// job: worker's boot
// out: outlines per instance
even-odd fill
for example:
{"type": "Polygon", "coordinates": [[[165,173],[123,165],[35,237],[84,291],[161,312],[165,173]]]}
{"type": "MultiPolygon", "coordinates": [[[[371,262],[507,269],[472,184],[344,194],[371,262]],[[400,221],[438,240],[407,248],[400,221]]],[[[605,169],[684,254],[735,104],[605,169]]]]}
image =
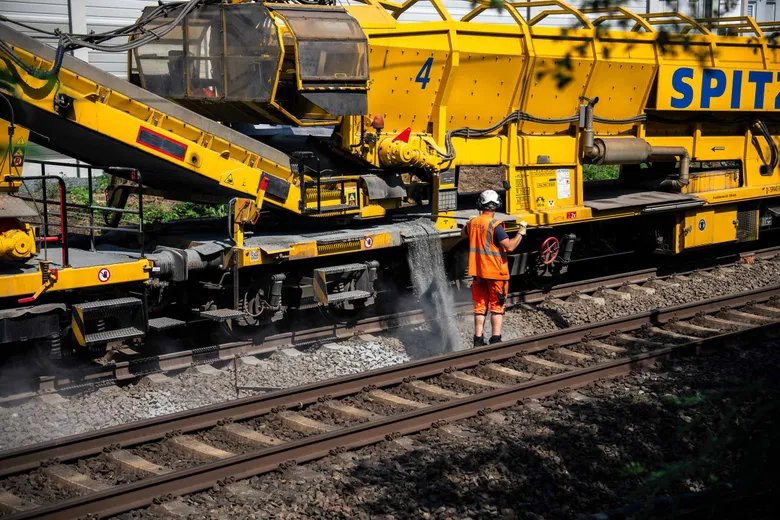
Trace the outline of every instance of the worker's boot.
{"type": "Polygon", "coordinates": [[[473,345],[474,347],[478,347],[485,346],[485,341],[483,336],[477,336],[475,335],[473,339],[473,345]]]}
{"type": "Polygon", "coordinates": [[[502,340],[502,338],[499,334],[498,336],[494,335],[490,337],[489,344],[493,344],[500,343],[502,340]]]}

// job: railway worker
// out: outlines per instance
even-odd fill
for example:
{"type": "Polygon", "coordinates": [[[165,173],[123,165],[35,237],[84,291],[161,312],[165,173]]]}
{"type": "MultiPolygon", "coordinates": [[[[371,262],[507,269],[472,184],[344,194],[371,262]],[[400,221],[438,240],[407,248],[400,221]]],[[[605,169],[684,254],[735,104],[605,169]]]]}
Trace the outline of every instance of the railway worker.
{"type": "Polygon", "coordinates": [[[469,238],[468,274],[473,277],[472,296],[474,303],[474,347],[484,346],[484,325],[488,309],[491,314],[492,335],[488,343],[493,344],[501,341],[501,331],[509,280],[508,262],[506,254],[515,250],[526,233],[527,223],[523,221],[519,223],[520,229],[516,236],[512,238],[508,236],[501,221],[495,219],[495,212],[501,205],[501,199],[495,190],[485,190],[480,195],[476,205],[481,214],[469,220],[462,230],[461,235],[469,238]]]}

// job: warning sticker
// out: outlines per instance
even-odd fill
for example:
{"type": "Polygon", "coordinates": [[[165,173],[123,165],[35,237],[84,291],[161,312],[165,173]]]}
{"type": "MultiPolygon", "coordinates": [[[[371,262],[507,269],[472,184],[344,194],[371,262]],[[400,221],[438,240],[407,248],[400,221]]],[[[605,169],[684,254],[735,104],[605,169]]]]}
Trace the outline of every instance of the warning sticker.
{"type": "Polygon", "coordinates": [[[12,158],[12,165],[15,167],[19,167],[23,166],[24,160],[24,149],[19,147],[15,147],[13,151],[12,158]]]}
{"type": "Polygon", "coordinates": [[[556,169],[557,195],[557,199],[567,199],[571,197],[570,170],[568,169],[556,169]]]}
{"type": "Polygon", "coordinates": [[[104,283],[110,280],[111,274],[110,270],[107,268],[101,268],[98,272],[98,280],[103,283],[104,283]]]}

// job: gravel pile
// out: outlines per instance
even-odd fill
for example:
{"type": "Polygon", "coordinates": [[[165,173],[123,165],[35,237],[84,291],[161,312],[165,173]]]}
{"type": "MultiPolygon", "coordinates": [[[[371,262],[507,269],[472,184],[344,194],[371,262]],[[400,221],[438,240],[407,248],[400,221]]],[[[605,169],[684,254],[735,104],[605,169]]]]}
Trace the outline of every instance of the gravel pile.
{"type": "MultiPolygon", "coordinates": [[[[183,498],[206,518],[369,518],[376,519],[425,518],[570,519],[665,495],[680,495],[734,482],[760,483],[763,491],[777,490],[778,478],[764,450],[777,445],[776,417],[780,390],[775,383],[780,375],[780,349],[773,345],[744,350],[725,350],[717,355],[680,362],[661,372],[640,372],[623,378],[596,383],[574,392],[567,391],[482,417],[456,423],[457,430],[446,434],[434,430],[414,436],[406,449],[392,441],[314,462],[305,466],[258,477],[183,498]]],[[[154,511],[146,510],[121,515],[121,520],[156,518],[154,511]]]]}
{"type": "Polygon", "coordinates": [[[50,403],[35,400],[11,408],[0,408],[0,450],[57,438],[208,405],[246,396],[360,372],[408,361],[408,357],[400,350],[397,340],[377,338],[368,342],[354,339],[310,352],[276,353],[260,362],[255,358],[248,358],[254,365],[238,362],[238,388],[236,388],[232,363],[219,371],[219,375],[206,375],[193,371],[170,377],[165,383],[158,384],[145,381],[126,387],[110,387],[50,403]]]}
{"type": "MultiPolygon", "coordinates": [[[[562,328],[597,322],[659,308],[668,307],[724,295],[732,294],[760,287],[776,284],[780,278],[780,261],[771,260],[748,264],[739,264],[693,275],[669,280],[670,286],[664,285],[646,284],[647,288],[654,289],[653,293],[621,288],[619,292],[628,292],[632,298],[624,299],[608,294],[594,294],[604,299],[604,305],[588,300],[578,301],[570,297],[566,301],[551,299],[535,306],[522,305],[508,310],[504,318],[502,334],[504,340],[548,332],[562,328]]],[[[465,316],[457,322],[463,343],[471,344],[473,336],[473,324],[471,316],[465,316]]],[[[491,335],[488,316],[485,333],[486,339],[491,335]]],[[[405,342],[414,341],[413,338],[404,337],[405,342]]]]}
{"type": "MultiPolygon", "coordinates": [[[[32,401],[19,406],[0,408],[0,450],[203,406],[245,396],[396,364],[421,357],[421,353],[431,353],[431,345],[442,345],[426,326],[396,330],[370,341],[355,339],[339,343],[343,350],[324,348],[292,357],[279,353],[254,365],[239,364],[238,389],[235,385],[232,365],[221,369],[219,376],[209,376],[195,372],[172,376],[169,382],[160,385],[143,383],[122,388],[110,387],[97,392],[69,397],[63,402],[47,403],[32,401]]],[[[505,317],[503,336],[505,340],[553,331],[557,329],[735,292],[775,283],[780,277],[780,262],[763,261],[752,265],[742,264],[714,271],[715,276],[695,275],[683,280],[675,280],[676,287],[655,286],[654,294],[632,292],[630,301],[606,296],[606,306],[586,302],[560,301],[551,300],[534,307],[523,305],[510,310],[505,317]]],[[[473,333],[472,317],[467,314],[458,317],[450,327],[456,327],[463,345],[471,345],[473,333]]],[[[485,335],[490,336],[489,323],[485,335]]]]}

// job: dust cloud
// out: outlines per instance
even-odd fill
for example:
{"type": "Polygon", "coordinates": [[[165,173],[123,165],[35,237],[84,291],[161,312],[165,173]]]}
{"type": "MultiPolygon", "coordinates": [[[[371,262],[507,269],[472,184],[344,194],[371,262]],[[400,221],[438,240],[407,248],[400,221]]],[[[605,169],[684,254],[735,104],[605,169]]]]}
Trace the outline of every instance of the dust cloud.
{"type": "Polygon", "coordinates": [[[445,271],[441,241],[432,222],[425,220],[421,220],[415,223],[413,233],[415,237],[408,245],[408,262],[412,284],[429,324],[431,336],[428,341],[415,342],[414,352],[408,352],[411,358],[420,359],[463,349],[454,312],[454,295],[445,271]]]}

